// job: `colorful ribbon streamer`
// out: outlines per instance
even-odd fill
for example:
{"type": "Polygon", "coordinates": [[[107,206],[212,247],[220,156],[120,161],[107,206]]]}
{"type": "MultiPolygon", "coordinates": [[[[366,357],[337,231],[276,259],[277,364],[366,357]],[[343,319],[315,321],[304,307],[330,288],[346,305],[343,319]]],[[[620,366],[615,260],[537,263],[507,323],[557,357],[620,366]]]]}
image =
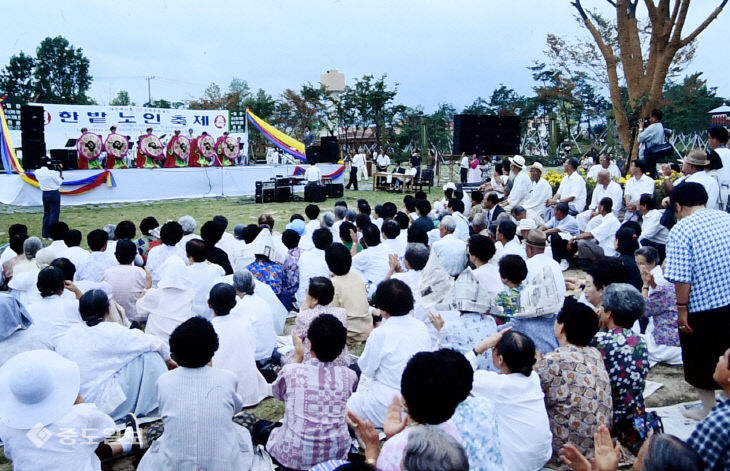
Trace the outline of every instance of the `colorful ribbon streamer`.
{"type": "Polygon", "coordinates": [[[267,123],[252,112],[247,107],[246,112],[248,120],[268,139],[277,147],[288,154],[296,158],[306,162],[305,148],[303,143],[291,137],[267,123]]]}
{"type": "MultiPolygon", "coordinates": [[[[345,165],[342,165],[336,170],[332,173],[327,175],[323,175],[323,178],[331,178],[333,179],[337,178],[343,174],[345,170],[345,165]]],[[[306,170],[298,165],[294,170],[293,173],[294,176],[299,176],[304,174],[306,170]]]]}
{"type": "MultiPolygon", "coordinates": [[[[19,177],[26,183],[40,189],[40,187],[35,176],[32,172],[25,172],[10,142],[10,136],[2,103],[6,99],[3,96],[0,100],[0,155],[6,174],[18,173],[19,177]]],[[[75,186],[82,185],[81,187],[71,190],[60,190],[60,193],[66,195],[76,195],[88,192],[106,182],[108,187],[116,187],[116,183],[110,170],[104,170],[98,174],[80,180],[70,181],[63,181],[62,186],[75,186]]]]}

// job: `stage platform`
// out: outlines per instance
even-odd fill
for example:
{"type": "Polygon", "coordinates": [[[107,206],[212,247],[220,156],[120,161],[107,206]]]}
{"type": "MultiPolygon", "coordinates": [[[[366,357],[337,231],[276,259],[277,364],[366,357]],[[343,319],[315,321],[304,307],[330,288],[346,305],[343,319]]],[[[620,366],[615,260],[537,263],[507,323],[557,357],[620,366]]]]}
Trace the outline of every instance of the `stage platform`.
{"type": "MultiPolygon", "coordinates": [[[[298,166],[292,165],[256,165],[252,166],[160,169],[125,169],[111,170],[117,187],[109,187],[104,184],[86,193],[75,195],[63,195],[60,202],[65,206],[92,204],[149,201],[182,198],[194,198],[255,195],[255,181],[270,179],[277,176],[292,176],[298,166]]],[[[0,203],[21,206],[42,206],[42,193],[38,188],[26,183],[16,174],[0,174],[0,203]]],[[[344,172],[340,164],[319,164],[323,176],[338,174],[332,178],[335,183],[344,183],[344,172]]],[[[68,181],[74,181],[99,174],[100,170],[64,170],[64,178],[68,181]]],[[[63,189],[72,190],[77,187],[64,186],[63,189]]]]}

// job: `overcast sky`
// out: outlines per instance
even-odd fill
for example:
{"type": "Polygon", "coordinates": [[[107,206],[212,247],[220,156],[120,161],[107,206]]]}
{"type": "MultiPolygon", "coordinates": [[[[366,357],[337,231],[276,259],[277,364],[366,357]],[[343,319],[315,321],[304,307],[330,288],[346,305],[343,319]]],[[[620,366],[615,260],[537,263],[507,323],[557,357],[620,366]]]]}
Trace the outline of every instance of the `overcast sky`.
{"type": "MultiPolygon", "coordinates": [[[[44,37],[63,35],[89,58],[94,79],[89,95],[105,105],[122,89],[128,90],[133,101],[140,105],[147,100],[147,76],[157,77],[151,81],[152,99],[185,100],[199,97],[210,82],[216,82],[225,90],[233,76],[246,80],[254,91],[260,87],[276,97],[286,88],[299,89],[304,82],[317,83],[323,72],[334,68],[345,74],[347,85],[365,74],[388,74],[388,81],[399,84],[397,102],[431,111],[441,102],[452,103],[459,110],[479,96],[488,97],[501,82],[527,95],[534,84],[527,66],[542,58],[547,32],[575,38],[586,34],[574,19],[574,10],[569,0],[369,0],[235,1],[213,0],[79,1],[37,0],[8,2],[4,7],[3,46],[0,50],[0,63],[5,66],[10,56],[22,50],[32,55],[44,37]]],[[[711,55],[726,48],[730,19],[730,11],[725,11],[700,37],[696,57],[686,72],[701,71],[720,96],[730,97],[730,79],[727,55],[722,63],[711,55]]],[[[686,32],[701,22],[718,0],[694,1],[686,32]]],[[[605,9],[603,0],[583,0],[584,6],[605,9]]]]}

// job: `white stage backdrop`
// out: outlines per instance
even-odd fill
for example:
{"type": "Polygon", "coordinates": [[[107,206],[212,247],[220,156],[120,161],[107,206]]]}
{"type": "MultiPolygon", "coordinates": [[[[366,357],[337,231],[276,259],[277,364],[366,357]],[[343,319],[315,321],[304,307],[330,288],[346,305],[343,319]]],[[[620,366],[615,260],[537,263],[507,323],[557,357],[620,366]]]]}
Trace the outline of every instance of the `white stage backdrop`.
{"type": "MultiPolygon", "coordinates": [[[[62,205],[75,205],[163,200],[164,199],[254,195],[255,191],[255,181],[267,180],[278,175],[291,176],[297,166],[278,166],[258,165],[253,166],[165,169],[123,169],[111,171],[118,187],[110,188],[104,184],[84,194],[76,195],[62,196],[61,201],[62,205]]],[[[0,174],[0,203],[23,206],[42,206],[42,194],[40,190],[22,181],[18,175],[0,174]]],[[[70,181],[77,180],[98,174],[99,170],[78,170],[64,172],[64,177],[70,181]]],[[[319,164],[324,175],[332,174],[343,166],[334,164],[319,164]]],[[[344,171],[333,182],[344,183],[344,171]]],[[[303,187],[298,187],[296,191],[303,191],[303,187]]]]}
{"type": "Polygon", "coordinates": [[[150,108],[130,106],[64,105],[37,103],[44,108],[45,140],[47,150],[63,148],[68,138],[79,138],[81,128],[85,127],[91,132],[97,133],[105,139],[112,124],[117,126],[117,133],[132,137],[131,142],[135,142],[138,135],[145,134],[145,129],[151,127],[155,135],[160,136],[165,133],[168,139],[177,128],[184,135],[188,135],[188,129],[193,129],[196,136],[205,131],[216,137],[229,129],[228,110],[191,110],[150,108]]]}

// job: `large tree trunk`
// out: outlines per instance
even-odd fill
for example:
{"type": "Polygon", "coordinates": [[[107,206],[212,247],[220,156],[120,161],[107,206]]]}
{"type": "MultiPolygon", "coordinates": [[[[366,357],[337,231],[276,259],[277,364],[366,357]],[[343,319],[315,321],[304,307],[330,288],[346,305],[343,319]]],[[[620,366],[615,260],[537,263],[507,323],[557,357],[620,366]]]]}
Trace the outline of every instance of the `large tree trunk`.
{"type": "Polygon", "coordinates": [[[624,172],[628,168],[631,161],[638,154],[638,146],[630,126],[631,118],[646,118],[652,109],[662,105],[662,95],[668,73],[677,54],[681,49],[691,44],[697,37],[721,12],[728,0],[722,0],[698,27],[683,39],[682,34],[691,0],[675,0],[673,7],[670,0],[660,0],[656,5],[654,0],[644,0],[644,4],[647,9],[651,31],[648,57],[644,58],[640,38],[639,24],[636,15],[639,0],[607,0],[616,9],[617,41],[629,103],[624,103],[620,93],[620,81],[618,73],[619,61],[608,38],[604,38],[582,6],[581,0],[571,0],[573,4],[602,54],[606,67],[610,97],[616,121],[618,135],[627,158],[624,172]],[[630,116],[624,111],[628,108],[631,112],[630,116]]]}

